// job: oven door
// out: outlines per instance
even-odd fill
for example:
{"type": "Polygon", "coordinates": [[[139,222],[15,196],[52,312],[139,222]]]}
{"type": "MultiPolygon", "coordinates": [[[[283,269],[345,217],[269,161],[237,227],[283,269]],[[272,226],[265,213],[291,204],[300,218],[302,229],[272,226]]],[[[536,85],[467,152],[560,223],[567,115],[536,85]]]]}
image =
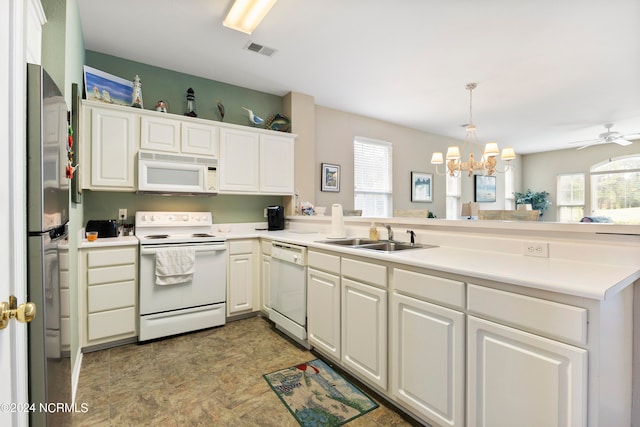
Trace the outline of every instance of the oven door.
{"type": "Polygon", "coordinates": [[[140,314],[145,315],[162,312],[226,302],[226,244],[216,242],[214,243],[190,244],[181,244],[141,245],[140,250],[140,261],[139,294],[140,314]],[[171,285],[156,285],[155,262],[156,249],[177,247],[187,247],[195,249],[195,270],[192,281],[171,285]]]}

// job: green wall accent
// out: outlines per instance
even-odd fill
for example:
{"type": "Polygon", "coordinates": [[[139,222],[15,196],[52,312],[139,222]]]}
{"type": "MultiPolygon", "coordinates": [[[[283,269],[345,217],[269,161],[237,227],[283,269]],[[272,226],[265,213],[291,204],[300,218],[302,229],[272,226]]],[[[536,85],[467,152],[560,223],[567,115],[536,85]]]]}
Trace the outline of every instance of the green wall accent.
{"type": "Polygon", "coordinates": [[[154,110],[158,100],[169,101],[169,113],[184,114],[186,105],[186,92],[189,87],[193,88],[195,94],[196,110],[198,117],[212,120],[220,121],[216,100],[220,100],[225,108],[224,122],[249,126],[248,113],[240,107],[252,109],[254,113],[266,120],[269,116],[283,111],[283,102],[282,97],[178,72],[93,51],[86,50],[86,65],[128,80],[133,80],[137,74],[141,78],[144,109],[154,110]]]}
{"type": "Polygon", "coordinates": [[[118,209],[125,207],[128,211],[127,223],[134,223],[135,211],[208,211],[212,213],[214,223],[264,222],[264,208],[271,205],[281,205],[283,201],[281,196],[239,195],[221,195],[208,197],[202,196],[167,196],[130,193],[106,192],[84,190],[83,195],[84,217],[87,220],[104,219],[118,219],[118,209]]]}

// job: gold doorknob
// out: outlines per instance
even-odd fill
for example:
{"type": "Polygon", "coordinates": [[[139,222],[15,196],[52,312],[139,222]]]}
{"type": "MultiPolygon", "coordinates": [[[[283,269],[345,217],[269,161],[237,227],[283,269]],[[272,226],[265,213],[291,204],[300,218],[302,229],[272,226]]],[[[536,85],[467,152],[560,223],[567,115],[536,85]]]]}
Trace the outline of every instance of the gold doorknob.
{"type": "Polygon", "coordinates": [[[30,302],[24,303],[17,307],[17,300],[15,296],[11,295],[9,298],[9,302],[0,302],[0,329],[3,329],[7,327],[10,319],[16,319],[18,322],[25,323],[31,322],[35,318],[36,312],[36,305],[30,302]]]}

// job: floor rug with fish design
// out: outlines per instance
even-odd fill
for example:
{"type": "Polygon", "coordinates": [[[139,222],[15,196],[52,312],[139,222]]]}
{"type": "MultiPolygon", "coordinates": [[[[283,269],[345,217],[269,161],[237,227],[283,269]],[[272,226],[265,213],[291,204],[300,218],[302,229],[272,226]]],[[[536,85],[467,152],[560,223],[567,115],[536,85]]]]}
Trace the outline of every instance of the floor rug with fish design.
{"type": "Polygon", "coordinates": [[[320,359],[310,361],[268,374],[263,375],[270,386],[301,426],[340,426],[377,408],[378,404],[320,359]]]}

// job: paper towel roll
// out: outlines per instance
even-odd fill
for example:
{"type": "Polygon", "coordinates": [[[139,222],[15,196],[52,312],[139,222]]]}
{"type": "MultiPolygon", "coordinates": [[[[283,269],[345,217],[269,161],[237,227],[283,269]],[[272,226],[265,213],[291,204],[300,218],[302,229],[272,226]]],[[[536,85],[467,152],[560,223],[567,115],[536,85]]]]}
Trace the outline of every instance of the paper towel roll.
{"type": "Polygon", "coordinates": [[[345,235],[344,231],[343,212],[342,206],[339,204],[332,204],[332,228],[330,237],[337,238],[344,237],[345,235]]]}

